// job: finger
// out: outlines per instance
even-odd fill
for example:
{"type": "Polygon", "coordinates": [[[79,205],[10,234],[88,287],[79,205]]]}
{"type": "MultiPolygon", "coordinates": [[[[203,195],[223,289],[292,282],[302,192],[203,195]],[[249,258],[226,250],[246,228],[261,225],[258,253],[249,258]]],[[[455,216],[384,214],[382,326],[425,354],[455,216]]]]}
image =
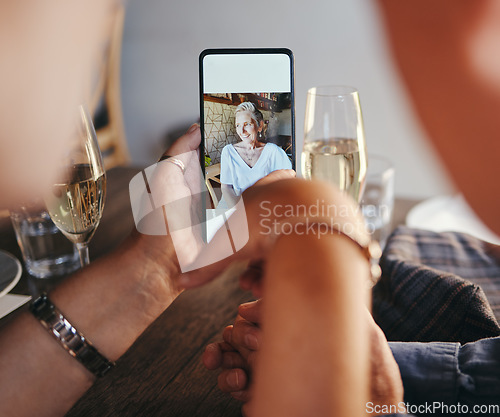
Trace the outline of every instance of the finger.
{"type": "Polygon", "coordinates": [[[231,344],[224,341],[225,342],[218,342],[218,344],[222,352],[228,352],[237,350],[231,345],[231,344]]]}
{"type": "MultiPolygon", "coordinates": [[[[251,351],[245,347],[235,341],[233,337],[234,326],[230,325],[225,328],[223,332],[223,338],[225,344],[232,348],[227,351],[236,351],[246,360],[251,351]]],[[[239,321],[243,320],[239,315],[235,321],[235,325],[239,321]]]]}
{"type": "Polygon", "coordinates": [[[222,366],[223,354],[221,349],[218,343],[213,343],[206,346],[205,350],[202,356],[202,361],[205,367],[209,370],[214,370],[222,366]]]}
{"type": "Polygon", "coordinates": [[[240,320],[235,323],[232,334],[232,346],[238,346],[238,350],[246,357],[249,352],[245,352],[240,348],[243,348],[249,351],[255,351],[259,349],[261,345],[261,330],[255,325],[246,320],[240,320]]]}
{"type": "Polygon", "coordinates": [[[175,141],[168,149],[164,154],[165,155],[174,156],[196,150],[200,147],[201,139],[200,126],[195,122],[187,131],[184,135],[175,141]]]}
{"type": "Polygon", "coordinates": [[[238,308],[238,312],[241,317],[248,321],[257,325],[261,324],[262,316],[262,299],[242,304],[238,308]]]}
{"type": "Polygon", "coordinates": [[[233,325],[228,325],[223,331],[222,335],[223,339],[226,343],[230,345],[232,341],[232,337],[233,325]]]}
{"type": "Polygon", "coordinates": [[[186,133],[178,139],[165,151],[163,155],[167,155],[180,160],[184,165],[184,169],[170,163],[161,161],[156,165],[166,174],[159,176],[162,182],[169,184],[169,183],[178,184],[181,178],[189,184],[191,188],[195,188],[198,195],[201,191],[200,187],[201,183],[200,179],[201,169],[198,153],[199,147],[201,140],[201,134],[198,124],[193,124],[186,133]]]}
{"type": "MultiPolygon", "coordinates": [[[[153,206],[154,210],[149,214],[158,213],[158,215],[148,216],[147,225],[147,230],[152,230],[155,235],[159,230],[161,234],[168,234],[174,243],[178,262],[182,266],[191,263],[198,254],[201,246],[201,239],[194,231],[192,214],[197,212],[197,202],[191,197],[199,195],[200,181],[202,174],[197,153],[193,151],[198,148],[201,138],[198,125],[193,125],[187,133],[176,141],[165,153],[182,161],[184,169],[166,160],[153,165],[144,170],[144,174],[148,191],[146,195],[144,204],[146,208],[153,206]]],[[[142,224],[141,229],[146,231],[146,225],[142,224]]]]}
{"type": "Polygon", "coordinates": [[[212,370],[216,369],[222,366],[222,357],[224,353],[229,352],[236,352],[234,347],[228,343],[224,342],[215,342],[217,343],[212,343],[206,346],[205,350],[202,356],[202,361],[207,369],[212,370]]]}
{"type": "Polygon", "coordinates": [[[235,392],[243,390],[246,388],[248,379],[246,373],[243,369],[232,369],[228,370],[223,370],[220,374],[218,378],[218,387],[224,392],[235,392]]]}
{"type": "Polygon", "coordinates": [[[246,370],[250,369],[247,362],[240,353],[234,351],[232,352],[226,352],[222,354],[222,358],[221,367],[224,369],[231,369],[240,368],[246,370]]]}

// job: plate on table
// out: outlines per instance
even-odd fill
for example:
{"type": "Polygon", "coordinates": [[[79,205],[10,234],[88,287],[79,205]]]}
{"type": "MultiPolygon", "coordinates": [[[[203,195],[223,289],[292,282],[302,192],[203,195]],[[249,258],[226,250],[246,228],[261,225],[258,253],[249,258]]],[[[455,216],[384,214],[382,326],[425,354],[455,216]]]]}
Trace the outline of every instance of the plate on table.
{"type": "Polygon", "coordinates": [[[468,205],[463,196],[459,195],[453,196],[441,196],[432,198],[424,201],[411,209],[406,218],[406,223],[409,227],[441,232],[451,231],[467,233],[480,239],[495,244],[500,245],[500,237],[487,228],[468,205]]]}
{"type": "Polygon", "coordinates": [[[22,268],[19,260],[9,253],[2,250],[0,250],[0,297],[1,297],[8,293],[18,282],[21,276],[22,272],[22,268]]]}

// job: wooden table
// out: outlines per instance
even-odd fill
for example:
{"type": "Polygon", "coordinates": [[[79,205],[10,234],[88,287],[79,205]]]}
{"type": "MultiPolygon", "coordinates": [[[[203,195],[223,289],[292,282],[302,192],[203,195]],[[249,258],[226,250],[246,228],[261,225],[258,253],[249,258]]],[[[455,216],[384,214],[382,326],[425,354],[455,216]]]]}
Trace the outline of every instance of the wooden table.
{"type": "MultiPolygon", "coordinates": [[[[206,371],[201,362],[201,354],[208,343],[219,340],[223,328],[234,320],[238,304],[252,300],[252,295],[239,289],[236,274],[229,271],[223,277],[201,288],[183,293],[139,338],[136,342],[118,362],[116,368],[105,377],[97,381],[91,389],[82,397],[68,413],[68,417],[145,416],[149,417],[240,416],[240,403],[217,389],[217,373],[206,371]]],[[[129,233],[134,225],[129,201],[128,182],[139,170],[132,168],[115,168],[108,173],[108,192],[102,221],[90,245],[90,259],[95,259],[111,250],[129,233]]],[[[33,278],[24,272],[23,277],[13,293],[34,294],[41,290],[50,289],[62,279],[41,280],[33,278]]],[[[0,219],[0,248],[21,257],[9,219],[0,219]]],[[[401,223],[407,212],[418,201],[414,200],[396,200],[395,224],[401,223]]],[[[16,315],[12,315],[0,322],[0,327],[16,315]]]]}

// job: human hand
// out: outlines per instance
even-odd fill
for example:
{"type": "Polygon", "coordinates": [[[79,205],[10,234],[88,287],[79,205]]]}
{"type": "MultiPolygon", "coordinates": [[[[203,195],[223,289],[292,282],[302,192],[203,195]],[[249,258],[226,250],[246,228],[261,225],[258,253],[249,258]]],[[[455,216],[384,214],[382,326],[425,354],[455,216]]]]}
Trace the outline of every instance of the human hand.
{"type": "Polygon", "coordinates": [[[132,179],[130,183],[130,194],[133,213],[138,232],[134,237],[147,252],[150,258],[155,257],[160,264],[176,265],[176,274],[180,274],[180,265],[189,264],[197,255],[202,246],[201,219],[202,174],[199,162],[198,150],[201,139],[200,130],[198,124],[193,124],[184,136],[178,139],[164,154],[173,157],[183,162],[185,170],[168,160],[161,161],[149,167],[132,179]]]}
{"type": "Polygon", "coordinates": [[[253,187],[258,186],[269,184],[275,181],[277,181],[283,179],[287,179],[291,178],[296,177],[296,173],[294,170],[290,169],[279,169],[281,170],[276,170],[272,172],[266,176],[257,181],[253,186],[253,187]]]}
{"type": "MultiPolygon", "coordinates": [[[[70,279],[66,281],[51,292],[51,299],[64,311],[72,317],[77,317],[79,325],[90,339],[97,342],[100,350],[111,360],[115,360],[122,355],[153,320],[157,318],[176,297],[182,289],[178,283],[180,269],[171,235],[162,234],[148,235],[136,231],[111,253],[79,271],[70,279]],[[92,310],[93,314],[85,313],[92,310]]],[[[150,202],[155,199],[181,199],[182,195],[188,199],[193,196],[188,178],[177,165],[165,161],[150,168],[149,185],[147,190],[142,173],[132,179],[130,187],[133,188],[133,181],[137,179],[143,182],[137,197],[146,197],[138,200],[138,204],[150,202]],[[164,196],[164,189],[169,190],[168,194],[164,196]]],[[[191,151],[191,158],[184,160],[187,174],[192,167],[200,168],[196,152],[201,139],[198,125],[194,125],[187,133],[172,145],[167,152],[173,155],[189,155],[191,151]]],[[[164,225],[163,210],[159,210],[164,225]]],[[[147,217],[146,223],[153,221],[147,217]]]]}
{"type": "MultiPolygon", "coordinates": [[[[205,367],[210,370],[222,369],[218,379],[218,386],[221,391],[229,393],[236,399],[245,403],[249,402],[252,396],[251,389],[252,376],[261,342],[261,332],[260,325],[262,300],[241,304],[238,309],[239,313],[233,325],[226,327],[222,335],[223,341],[211,344],[207,346],[202,358],[205,367]]],[[[243,408],[244,414],[249,413],[247,408],[244,404],[243,408]]]]}
{"type": "MultiPolygon", "coordinates": [[[[290,228],[318,224],[323,225],[323,233],[333,233],[328,227],[330,223],[340,229],[348,224],[350,235],[361,241],[369,240],[363,219],[356,204],[344,193],[327,183],[318,181],[308,181],[290,178],[296,175],[291,171],[284,170],[266,178],[265,182],[277,178],[289,177],[288,179],[255,185],[244,192],[236,210],[228,220],[228,224],[233,240],[242,246],[241,241],[245,239],[246,245],[234,254],[225,257],[221,256],[221,248],[226,246],[228,230],[221,228],[196,260],[191,271],[181,277],[182,285],[187,288],[197,287],[215,278],[232,262],[239,260],[250,261],[252,269],[242,281],[243,285],[252,286],[250,276],[256,277],[261,274],[256,265],[264,265],[266,258],[285,226],[289,226],[284,233],[291,234],[290,228]],[[248,232],[246,236],[238,235],[242,229],[248,232]],[[218,259],[218,262],[206,262],[212,259],[218,259]]],[[[310,233],[306,231],[297,234],[310,233]]]]}
{"type": "Polygon", "coordinates": [[[370,394],[370,400],[373,404],[373,408],[381,410],[386,406],[394,405],[399,410],[398,405],[403,402],[403,397],[404,391],[400,372],[384,333],[381,329],[375,322],[370,312],[367,309],[366,314],[369,325],[368,327],[370,334],[371,353],[370,358],[371,371],[370,378],[371,385],[370,394]]]}
{"type": "MultiPolygon", "coordinates": [[[[130,182],[131,201],[136,225],[142,237],[136,240],[143,242],[149,254],[154,253],[163,262],[177,264],[177,276],[182,271],[194,269],[193,262],[201,252],[216,254],[206,261],[201,262],[201,266],[212,263],[223,257],[225,248],[231,254],[231,248],[227,248],[228,241],[222,243],[216,240],[208,245],[204,242],[204,224],[202,198],[209,196],[202,188],[203,175],[199,162],[198,148],[201,139],[198,125],[194,124],[185,135],[175,142],[165,154],[183,162],[184,170],[171,159],[162,161],[147,168],[130,182]],[[168,247],[174,250],[163,250],[168,247]]],[[[295,176],[295,172],[291,170],[281,170],[266,177],[261,183],[270,183],[279,179],[295,176]]]]}
{"type": "MultiPolygon", "coordinates": [[[[222,391],[230,393],[235,399],[248,403],[251,399],[251,389],[252,375],[257,359],[259,349],[262,345],[261,334],[262,300],[240,305],[237,318],[233,326],[228,326],[223,333],[223,341],[208,345],[203,356],[203,361],[208,370],[222,369],[219,378],[218,386],[222,391]]],[[[385,336],[381,329],[377,326],[368,310],[366,310],[366,318],[369,324],[371,348],[371,372],[370,379],[371,383],[370,398],[373,408],[382,409],[383,405],[397,405],[403,401],[403,386],[398,366],[393,356],[385,336]]],[[[248,412],[249,407],[244,405],[244,409],[248,412]]]]}

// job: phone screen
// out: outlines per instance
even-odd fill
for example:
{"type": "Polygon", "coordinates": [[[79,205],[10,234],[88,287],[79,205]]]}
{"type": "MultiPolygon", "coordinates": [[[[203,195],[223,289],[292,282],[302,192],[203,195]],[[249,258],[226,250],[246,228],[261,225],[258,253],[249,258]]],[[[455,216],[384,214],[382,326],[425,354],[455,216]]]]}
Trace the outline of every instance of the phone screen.
{"type": "Polygon", "coordinates": [[[200,78],[201,130],[204,138],[201,155],[201,163],[206,175],[206,183],[210,196],[209,209],[220,211],[230,209],[243,191],[271,172],[278,169],[295,169],[295,143],[293,69],[293,53],[286,49],[241,49],[239,50],[205,50],[200,56],[200,78]]]}

